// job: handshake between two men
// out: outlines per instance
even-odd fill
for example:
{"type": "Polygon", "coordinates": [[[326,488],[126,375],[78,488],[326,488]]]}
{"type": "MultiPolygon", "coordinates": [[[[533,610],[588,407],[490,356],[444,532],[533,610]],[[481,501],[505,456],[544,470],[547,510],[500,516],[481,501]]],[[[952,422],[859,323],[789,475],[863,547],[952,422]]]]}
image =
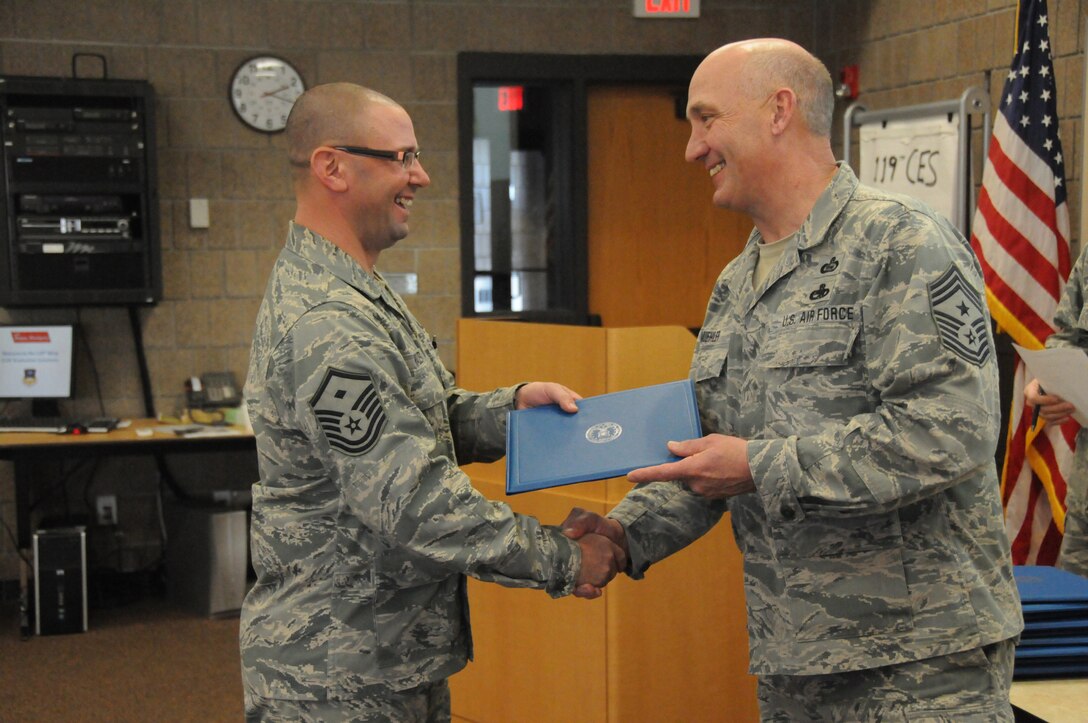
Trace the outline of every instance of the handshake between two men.
{"type": "MultiPolygon", "coordinates": [[[[697,439],[668,442],[669,451],[679,459],[673,462],[633,470],[627,476],[629,481],[638,484],[662,481],[673,481],[684,485],[693,493],[708,499],[719,499],[755,491],[747,456],[747,440],[720,434],[711,434],[697,439]]],[[[574,593],[577,597],[592,599],[600,596],[604,588],[618,573],[627,570],[629,554],[626,532],[620,521],[580,508],[575,507],[560,526],[567,537],[577,541],[581,549],[582,563],[574,593]]],[[[577,401],[581,396],[562,385],[536,382],[525,385],[516,393],[516,407],[520,409],[552,403],[569,413],[577,413],[577,401]]]]}

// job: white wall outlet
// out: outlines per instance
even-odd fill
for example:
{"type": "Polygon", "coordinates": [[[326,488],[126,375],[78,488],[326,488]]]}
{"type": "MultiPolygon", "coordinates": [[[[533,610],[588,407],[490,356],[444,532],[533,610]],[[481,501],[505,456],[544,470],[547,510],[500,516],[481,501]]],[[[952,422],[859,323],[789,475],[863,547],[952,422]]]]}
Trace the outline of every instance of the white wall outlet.
{"type": "Polygon", "coordinates": [[[100,525],[113,525],[117,524],[117,500],[115,495],[100,495],[96,497],[96,507],[97,523],[100,525]]]}

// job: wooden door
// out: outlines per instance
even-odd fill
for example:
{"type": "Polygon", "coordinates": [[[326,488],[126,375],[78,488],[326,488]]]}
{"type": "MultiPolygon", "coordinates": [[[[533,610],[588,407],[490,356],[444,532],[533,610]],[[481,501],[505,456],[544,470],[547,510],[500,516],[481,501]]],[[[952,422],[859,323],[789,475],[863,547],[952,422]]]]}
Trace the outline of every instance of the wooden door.
{"type": "Polygon", "coordinates": [[[742,249],[753,226],[747,216],[715,207],[712,203],[712,185],[703,165],[684,161],[684,153],[690,130],[687,119],[676,119],[674,94],[669,88],[633,86],[601,87],[591,89],[588,96],[588,260],[590,313],[600,314],[604,326],[633,326],[675,324],[694,329],[702,324],[706,304],[718,274],[742,249]]]}

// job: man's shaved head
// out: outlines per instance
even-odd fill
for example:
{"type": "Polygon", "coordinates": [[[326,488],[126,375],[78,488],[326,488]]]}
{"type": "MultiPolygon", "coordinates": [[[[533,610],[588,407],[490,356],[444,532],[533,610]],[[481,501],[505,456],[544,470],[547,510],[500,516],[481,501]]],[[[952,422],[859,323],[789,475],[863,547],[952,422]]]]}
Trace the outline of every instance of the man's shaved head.
{"type": "Polygon", "coordinates": [[[343,82],[318,85],[304,92],[295,102],[287,120],[286,133],[289,160],[292,165],[299,168],[307,167],[312,153],[318,146],[343,144],[366,145],[367,139],[369,108],[379,105],[401,107],[395,101],[380,93],[356,84],[343,82]]]}
{"type": "Polygon", "coordinates": [[[751,100],[761,99],[779,87],[789,87],[796,95],[801,118],[812,133],[830,138],[835,99],[831,77],[825,65],[808,51],[796,43],[778,38],[760,38],[741,41],[722,46],[708,55],[703,64],[722,77],[732,77],[739,73],[741,78],[740,88],[751,100]]]}

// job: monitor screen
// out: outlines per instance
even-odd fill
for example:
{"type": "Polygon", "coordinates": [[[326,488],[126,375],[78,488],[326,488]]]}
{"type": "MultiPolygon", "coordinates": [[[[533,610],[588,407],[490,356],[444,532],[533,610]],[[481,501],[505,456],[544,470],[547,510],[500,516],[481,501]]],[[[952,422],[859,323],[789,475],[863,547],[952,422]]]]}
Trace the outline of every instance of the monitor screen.
{"type": "Polygon", "coordinates": [[[26,325],[22,326],[0,326],[0,398],[68,399],[72,396],[73,325],[26,325]]]}

